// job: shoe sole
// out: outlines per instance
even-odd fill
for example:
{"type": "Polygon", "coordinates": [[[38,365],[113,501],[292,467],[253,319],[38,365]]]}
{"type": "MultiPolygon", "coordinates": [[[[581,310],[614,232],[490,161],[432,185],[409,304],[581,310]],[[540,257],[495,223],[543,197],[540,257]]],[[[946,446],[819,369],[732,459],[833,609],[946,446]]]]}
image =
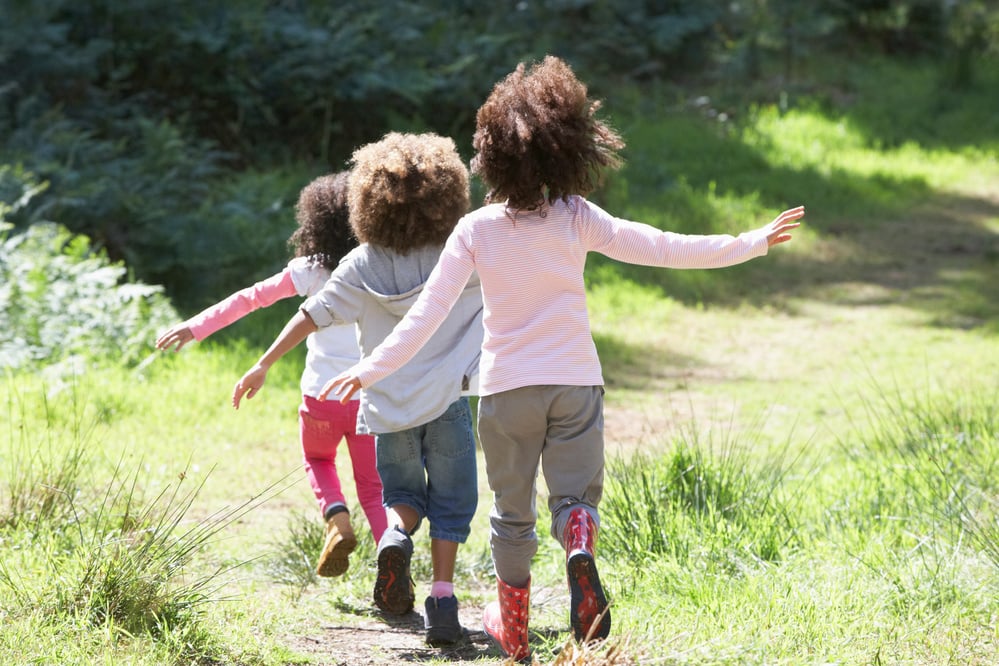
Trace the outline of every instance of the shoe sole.
{"type": "Polygon", "coordinates": [[[324,545],[324,549],[320,556],[316,571],[317,575],[323,577],[335,577],[344,574],[349,566],[349,556],[355,548],[357,543],[355,537],[341,537],[341,539],[332,544],[328,543],[324,545]]]}
{"type": "Polygon", "coordinates": [[[426,643],[432,647],[443,647],[455,645],[463,640],[465,636],[465,632],[463,628],[445,627],[432,627],[426,631],[426,643]]]}
{"type": "Polygon", "coordinates": [[[567,563],[567,574],[571,595],[570,622],[577,641],[605,639],[609,635],[611,624],[611,616],[603,589],[599,579],[595,562],[591,556],[585,553],[572,556],[567,563]],[[599,616],[599,624],[593,627],[599,616]]]}
{"type": "Polygon", "coordinates": [[[375,605],[382,611],[397,615],[402,615],[408,613],[414,608],[415,598],[410,587],[410,581],[408,559],[403,548],[396,546],[387,546],[378,555],[378,572],[373,595],[375,605]]]}

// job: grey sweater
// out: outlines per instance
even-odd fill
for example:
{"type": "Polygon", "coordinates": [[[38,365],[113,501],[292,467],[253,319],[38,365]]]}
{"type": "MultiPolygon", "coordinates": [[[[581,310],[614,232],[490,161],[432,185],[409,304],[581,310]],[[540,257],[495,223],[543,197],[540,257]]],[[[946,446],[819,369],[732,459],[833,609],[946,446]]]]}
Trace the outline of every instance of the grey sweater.
{"type": "MultiPolygon", "coordinates": [[[[427,423],[438,417],[471,386],[476,385],[483,333],[482,322],[482,299],[478,275],[473,273],[454,308],[430,340],[410,362],[387,378],[362,392],[358,420],[358,432],[375,434],[401,431],[427,423]]],[[[305,301],[301,308],[320,328],[338,324],[356,323],[361,357],[365,357],[387,337],[416,300],[439,258],[442,246],[423,247],[403,255],[382,247],[363,243],[344,257],[320,292],[305,301]]]]}

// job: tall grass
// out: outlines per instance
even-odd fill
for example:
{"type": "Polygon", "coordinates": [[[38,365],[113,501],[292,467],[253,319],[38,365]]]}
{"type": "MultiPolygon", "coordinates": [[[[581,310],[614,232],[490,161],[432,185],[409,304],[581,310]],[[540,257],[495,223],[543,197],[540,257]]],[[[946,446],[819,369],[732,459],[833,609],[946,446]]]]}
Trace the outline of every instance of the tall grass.
{"type": "Polygon", "coordinates": [[[697,560],[711,562],[712,566],[729,573],[756,562],[780,562],[786,550],[796,545],[798,528],[792,498],[788,497],[782,481],[790,462],[778,459],[760,461],[753,448],[730,434],[721,441],[701,442],[699,434],[687,432],[670,444],[664,454],[654,457],[643,455],[613,460],[608,472],[607,495],[602,507],[607,536],[602,545],[602,552],[612,558],[622,558],[629,566],[640,567],[648,560],[668,556],[683,567],[697,560]]]}
{"type": "Polygon", "coordinates": [[[921,548],[932,541],[942,540],[956,544],[966,539],[999,567],[999,527],[996,497],[999,492],[999,411],[995,387],[972,384],[923,393],[900,388],[882,389],[867,404],[868,437],[841,442],[841,447],[851,467],[858,470],[858,495],[866,498],[862,515],[865,522],[888,521],[900,525],[914,548],[921,548]]]}
{"type": "Polygon", "coordinates": [[[45,525],[62,523],[71,517],[74,499],[80,488],[80,478],[84,471],[86,452],[92,444],[93,428],[83,426],[79,414],[73,414],[67,444],[54,425],[55,415],[48,397],[43,395],[41,401],[42,418],[46,424],[42,436],[35,439],[23,425],[26,421],[23,402],[11,377],[7,377],[9,391],[6,409],[8,426],[4,476],[7,482],[0,495],[5,501],[0,513],[0,529],[37,531],[45,525]]]}
{"type": "MultiPolygon", "coordinates": [[[[816,457],[772,461],[767,456],[738,454],[732,444],[706,443],[688,435],[660,443],[662,453],[615,462],[608,473],[600,546],[617,625],[641,646],[656,645],[656,657],[647,663],[735,664],[740,663],[990,663],[999,653],[990,637],[999,586],[995,467],[999,458],[999,431],[994,391],[970,381],[959,390],[926,390],[923,394],[877,391],[868,400],[867,423],[842,435],[839,451],[816,457]]],[[[753,433],[738,435],[743,444],[753,433]]]]}
{"type": "MultiPolygon", "coordinates": [[[[13,392],[8,400],[9,422],[7,468],[3,476],[2,495],[8,497],[0,534],[6,553],[0,565],[0,597],[7,626],[58,637],[67,626],[86,627],[105,638],[94,658],[108,650],[129,652],[131,644],[150,642],[158,656],[174,663],[207,663],[226,659],[227,650],[205,618],[207,607],[224,598],[223,588],[231,582],[231,573],[246,562],[205,566],[206,549],[222,533],[280,489],[277,484],[257,496],[196,519],[189,516],[209,476],[198,480],[186,470],[148,497],[147,466],[141,463],[129,474],[120,458],[106,478],[94,454],[102,448],[93,422],[84,427],[78,418],[70,419],[68,428],[61,427],[43,396],[41,431],[34,431],[13,392]]],[[[55,659],[42,642],[33,643],[26,653],[38,650],[36,658],[46,662],[55,659]]],[[[61,402],[62,409],[80,415],[74,399],[61,402]]],[[[23,654],[8,652],[3,663],[18,663],[23,654]]],[[[24,648],[0,642],[0,658],[4,650],[24,648]]]]}

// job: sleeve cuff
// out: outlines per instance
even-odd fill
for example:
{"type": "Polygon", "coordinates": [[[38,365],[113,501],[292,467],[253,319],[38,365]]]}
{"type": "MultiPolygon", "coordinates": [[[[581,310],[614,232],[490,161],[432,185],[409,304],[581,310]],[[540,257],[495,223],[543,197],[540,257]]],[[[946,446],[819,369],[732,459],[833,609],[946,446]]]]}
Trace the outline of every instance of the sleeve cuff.
{"type": "Polygon", "coordinates": [[[317,327],[324,328],[333,325],[334,321],[328,310],[323,305],[316,297],[311,297],[301,305],[300,310],[310,317],[317,327]]]}

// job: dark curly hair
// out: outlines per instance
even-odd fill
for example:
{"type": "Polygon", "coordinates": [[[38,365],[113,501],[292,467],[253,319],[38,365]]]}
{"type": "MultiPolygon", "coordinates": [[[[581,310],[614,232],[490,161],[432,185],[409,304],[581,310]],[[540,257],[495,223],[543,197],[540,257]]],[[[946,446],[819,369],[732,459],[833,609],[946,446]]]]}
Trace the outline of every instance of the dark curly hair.
{"type": "Polygon", "coordinates": [[[549,203],[577,194],[586,196],[601,182],[603,168],[617,168],[623,163],[616,152],[624,147],[624,142],[614,129],[595,117],[601,102],[588,99],[586,86],[578,80],[568,64],[554,56],[548,56],[528,69],[523,62],[495,86],[486,101],[477,112],[473,144],[476,154],[472,161],[472,172],[481,177],[489,188],[486,201],[506,201],[514,208],[533,208],[539,204],[546,193],[549,203]]]}
{"type": "Polygon", "coordinates": [[[341,258],[357,245],[357,240],[352,231],[349,220],[348,191],[350,171],[343,171],[335,174],[321,176],[312,181],[301,190],[296,206],[295,218],[298,226],[289,239],[288,244],[294,251],[296,257],[313,257],[317,263],[330,270],[334,269],[341,258]]]}
{"type": "Polygon", "coordinates": [[[423,246],[443,244],[460,218],[469,210],[469,174],[451,139],[434,134],[407,134],[391,132],[378,141],[361,147],[353,153],[349,194],[350,218],[354,233],[360,241],[386,247],[402,254],[423,246]]]}

